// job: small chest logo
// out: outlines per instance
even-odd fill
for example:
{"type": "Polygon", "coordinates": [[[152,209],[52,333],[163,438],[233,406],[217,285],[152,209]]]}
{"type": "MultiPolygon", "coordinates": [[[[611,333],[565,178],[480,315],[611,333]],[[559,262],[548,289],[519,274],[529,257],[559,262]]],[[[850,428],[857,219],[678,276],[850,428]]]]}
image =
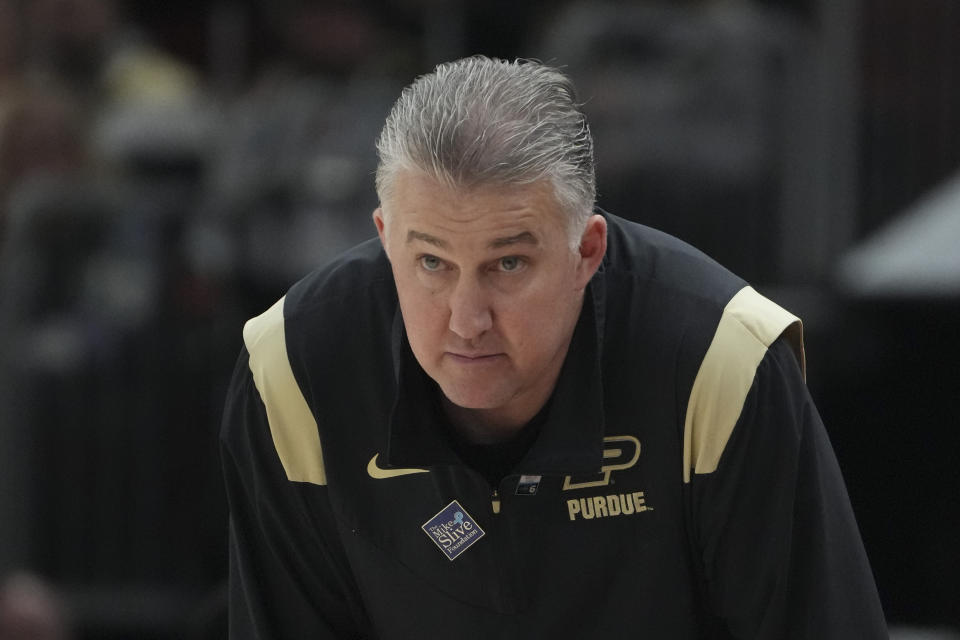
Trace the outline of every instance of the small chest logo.
{"type": "Polygon", "coordinates": [[[584,479],[576,479],[571,476],[566,476],[562,489],[566,491],[587,488],[608,486],[611,482],[611,476],[613,471],[623,471],[631,468],[637,463],[641,450],[641,445],[639,440],[633,436],[626,435],[622,436],[604,436],[603,463],[600,476],[584,479]]]}
{"type": "Polygon", "coordinates": [[[449,560],[453,561],[486,534],[459,503],[454,500],[424,524],[422,529],[446,556],[449,560]]]}

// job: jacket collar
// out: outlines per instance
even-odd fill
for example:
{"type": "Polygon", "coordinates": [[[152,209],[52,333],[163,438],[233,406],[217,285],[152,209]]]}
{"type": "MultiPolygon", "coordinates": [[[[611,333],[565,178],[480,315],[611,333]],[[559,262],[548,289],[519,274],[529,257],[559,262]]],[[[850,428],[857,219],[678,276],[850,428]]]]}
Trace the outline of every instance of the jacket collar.
{"type": "MultiPolygon", "coordinates": [[[[537,438],[515,471],[529,475],[599,473],[602,464],[604,424],[604,406],[600,363],[605,307],[605,284],[602,267],[586,289],[583,306],[557,384],[551,397],[549,412],[537,438]]],[[[393,324],[393,345],[397,390],[388,431],[386,463],[393,466],[420,467],[462,463],[448,444],[444,424],[436,408],[439,389],[419,365],[410,348],[398,307],[393,324]]]]}

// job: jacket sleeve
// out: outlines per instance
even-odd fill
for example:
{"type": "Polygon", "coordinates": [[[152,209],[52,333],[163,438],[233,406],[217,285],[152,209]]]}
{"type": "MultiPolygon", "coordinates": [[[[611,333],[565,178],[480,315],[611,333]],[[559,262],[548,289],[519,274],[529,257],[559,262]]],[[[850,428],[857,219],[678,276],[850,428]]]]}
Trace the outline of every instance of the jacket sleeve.
{"type": "Polygon", "coordinates": [[[715,465],[694,474],[691,483],[692,518],[707,602],[733,637],[740,639],[802,639],[887,638],[887,631],[874,581],[835,456],[820,418],[808,392],[794,352],[782,336],[768,348],[758,365],[743,402],[743,407],[715,465]]]}
{"type": "Polygon", "coordinates": [[[260,638],[365,638],[362,609],[340,540],[337,523],[329,505],[326,486],[288,480],[271,437],[267,413],[248,367],[249,357],[245,348],[238,362],[227,397],[220,440],[222,466],[229,507],[229,637],[233,639],[260,638]]]}

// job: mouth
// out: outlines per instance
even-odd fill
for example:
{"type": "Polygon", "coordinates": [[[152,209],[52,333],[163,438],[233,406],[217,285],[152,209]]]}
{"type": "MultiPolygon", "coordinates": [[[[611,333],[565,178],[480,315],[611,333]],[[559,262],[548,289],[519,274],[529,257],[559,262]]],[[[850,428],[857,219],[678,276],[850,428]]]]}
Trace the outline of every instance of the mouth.
{"type": "Polygon", "coordinates": [[[479,364],[489,362],[502,356],[504,354],[498,353],[468,353],[446,352],[447,357],[448,356],[456,362],[467,364],[479,364]]]}

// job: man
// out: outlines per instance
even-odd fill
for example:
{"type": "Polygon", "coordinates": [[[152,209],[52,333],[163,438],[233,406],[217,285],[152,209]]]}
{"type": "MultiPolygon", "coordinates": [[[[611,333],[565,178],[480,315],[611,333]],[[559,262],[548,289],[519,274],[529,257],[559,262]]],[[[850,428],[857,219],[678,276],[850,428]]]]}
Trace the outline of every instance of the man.
{"type": "Polygon", "coordinates": [[[380,136],[377,187],[381,205],[372,215],[380,239],[363,244],[294,285],[283,299],[244,327],[245,347],[230,391],[222,431],[223,461],[231,511],[230,625],[234,638],[546,638],[878,638],[886,634],[878,597],[835,459],[802,379],[803,355],[799,321],[703,255],[674,238],[596,211],[591,137],[568,78],[545,65],[474,57],[438,67],[402,92],[380,136]]]}

